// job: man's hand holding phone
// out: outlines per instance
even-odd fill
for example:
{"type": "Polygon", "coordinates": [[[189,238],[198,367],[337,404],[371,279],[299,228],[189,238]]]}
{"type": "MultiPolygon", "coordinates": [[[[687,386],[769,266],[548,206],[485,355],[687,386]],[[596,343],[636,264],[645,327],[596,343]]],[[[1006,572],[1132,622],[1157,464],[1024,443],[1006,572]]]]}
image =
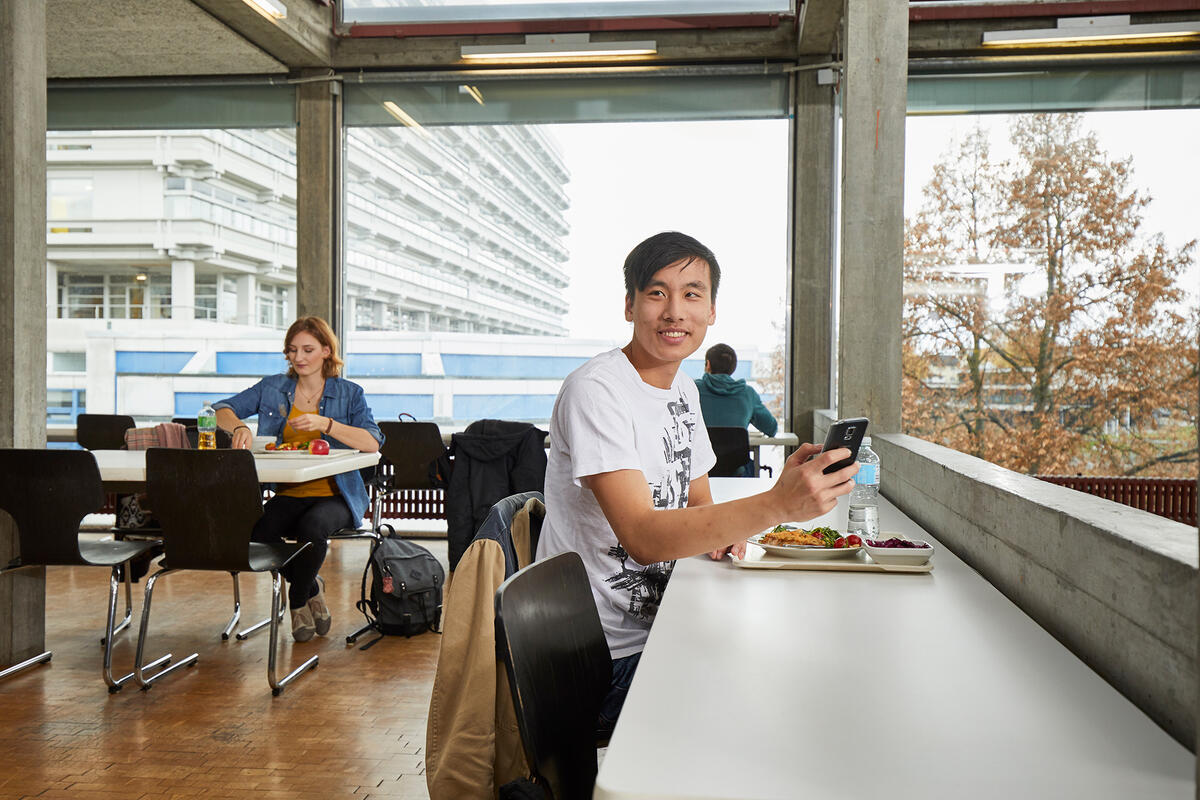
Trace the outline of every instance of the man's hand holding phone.
{"type": "Polygon", "coordinates": [[[849,494],[853,487],[853,477],[859,468],[852,458],[849,465],[830,472],[828,468],[846,459],[849,449],[841,448],[825,451],[816,444],[803,444],[788,458],[775,485],[771,490],[778,505],[778,518],[782,520],[805,521],[826,514],[835,507],[839,496],[849,494]]]}

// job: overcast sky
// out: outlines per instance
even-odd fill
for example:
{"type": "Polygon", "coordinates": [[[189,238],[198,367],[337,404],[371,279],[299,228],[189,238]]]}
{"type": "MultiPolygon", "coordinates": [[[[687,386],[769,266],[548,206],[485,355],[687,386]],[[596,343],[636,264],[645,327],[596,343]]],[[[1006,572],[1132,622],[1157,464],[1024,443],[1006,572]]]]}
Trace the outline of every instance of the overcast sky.
{"type": "MultiPolygon", "coordinates": [[[[630,123],[555,125],[546,129],[560,144],[572,179],[566,188],[572,204],[568,213],[571,286],[567,324],[571,337],[627,342],[630,328],[624,320],[621,266],[628,251],[643,238],[661,230],[678,229],[698,238],[715,252],[724,271],[717,304],[717,323],[708,331],[707,346],[719,341],[768,350],[781,340],[785,317],[787,201],[787,123],[784,119],[743,122],[630,123]]],[[[1113,157],[1134,156],[1134,182],[1154,199],[1145,214],[1145,231],[1162,231],[1173,247],[1200,236],[1200,148],[1196,147],[1200,110],[1175,111],[1099,112],[1084,115],[1084,125],[1097,131],[1101,145],[1113,157]]],[[[906,213],[913,214],[934,163],[978,121],[991,133],[993,158],[1009,157],[1008,115],[910,117],[906,137],[906,213]]],[[[1195,270],[1188,280],[1195,293],[1195,270]]]]}

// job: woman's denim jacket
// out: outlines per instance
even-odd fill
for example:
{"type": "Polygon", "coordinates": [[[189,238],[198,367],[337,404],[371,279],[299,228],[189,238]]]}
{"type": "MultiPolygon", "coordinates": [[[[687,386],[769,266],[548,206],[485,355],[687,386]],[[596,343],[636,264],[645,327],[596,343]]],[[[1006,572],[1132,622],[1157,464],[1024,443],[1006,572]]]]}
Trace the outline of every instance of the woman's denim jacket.
{"type": "MultiPolygon", "coordinates": [[[[285,374],[266,376],[253,386],[236,395],[213,404],[214,409],[229,408],[242,420],[258,415],[258,436],[274,436],[277,444],[282,443],[283,431],[294,401],[296,381],[285,374]]],[[[365,429],[382,445],[384,437],[374,419],[360,386],[339,377],[326,379],[323,395],[318,404],[318,414],[331,418],[340,423],[365,429]]],[[[368,507],[368,494],[358,469],[333,475],[336,485],[356,521],[362,519],[368,507]]],[[[322,438],[330,443],[331,448],[349,449],[346,445],[322,433],[322,438]]]]}

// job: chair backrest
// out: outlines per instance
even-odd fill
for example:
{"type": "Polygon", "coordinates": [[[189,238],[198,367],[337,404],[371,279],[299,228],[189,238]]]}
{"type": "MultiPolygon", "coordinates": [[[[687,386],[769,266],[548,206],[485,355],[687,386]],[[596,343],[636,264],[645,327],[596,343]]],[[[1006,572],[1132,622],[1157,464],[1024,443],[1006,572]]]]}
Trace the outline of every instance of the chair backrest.
{"type": "Polygon", "coordinates": [[[147,451],[147,488],[151,506],[162,527],[166,562],[173,569],[212,569],[226,571],[252,571],[249,561],[249,543],[254,524],[262,516],[262,496],[252,453],[247,450],[203,450],[153,448],[147,451]]]}
{"type": "Polygon", "coordinates": [[[17,527],[20,550],[19,555],[22,564],[63,565],[88,563],[80,556],[78,538],[80,524],[85,515],[96,512],[103,506],[105,498],[98,466],[92,453],[82,450],[1,449],[0,454],[0,508],[12,516],[17,527]]]}
{"type": "Polygon", "coordinates": [[[708,474],[712,477],[733,477],[738,476],[742,467],[751,460],[748,429],[744,428],[730,427],[707,427],[709,438],[717,458],[716,464],[708,474]]]}
{"type": "Polygon", "coordinates": [[[597,771],[596,728],[600,706],[611,682],[611,658],[583,563],[577,552],[567,552],[534,563],[512,575],[497,590],[495,599],[497,644],[506,668],[526,757],[535,778],[551,792],[554,800],[583,800],[591,797],[597,771]]]}
{"type": "Polygon", "coordinates": [[[124,433],[127,429],[135,427],[135,421],[131,416],[114,414],[85,414],[78,415],[76,422],[76,442],[82,447],[88,450],[118,450],[124,448],[124,433]]]}
{"type": "Polygon", "coordinates": [[[391,489],[396,490],[427,489],[433,488],[428,473],[429,466],[445,449],[438,424],[431,422],[413,422],[383,421],[378,424],[385,438],[381,451],[382,457],[392,464],[393,470],[391,489]]]}

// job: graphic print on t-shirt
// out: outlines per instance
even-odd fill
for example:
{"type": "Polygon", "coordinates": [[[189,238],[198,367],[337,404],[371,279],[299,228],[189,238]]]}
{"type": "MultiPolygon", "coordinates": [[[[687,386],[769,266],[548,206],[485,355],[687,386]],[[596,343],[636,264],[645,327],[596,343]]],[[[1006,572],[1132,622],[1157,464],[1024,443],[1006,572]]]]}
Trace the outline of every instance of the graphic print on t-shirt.
{"type": "MultiPolygon", "coordinates": [[[[692,442],[697,417],[681,392],[676,399],[666,404],[670,417],[670,423],[662,429],[661,443],[665,468],[661,482],[651,484],[653,503],[657,509],[683,508],[687,505],[692,455],[692,442]]],[[[627,612],[641,622],[649,624],[653,621],[675,561],[655,563],[640,569],[629,569],[626,564],[629,555],[620,544],[608,549],[608,555],[619,562],[619,570],[604,579],[615,589],[630,592],[627,612]]]]}
{"type": "Polygon", "coordinates": [[[666,403],[672,422],[663,429],[661,441],[666,468],[661,482],[651,485],[654,506],[659,509],[684,508],[687,504],[692,455],[692,444],[696,418],[683,395],[679,394],[677,400],[666,403]]]}
{"type": "Polygon", "coordinates": [[[630,569],[625,566],[629,555],[620,544],[608,549],[608,555],[620,562],[620,571],[604,579],[615,589],[629,592],[630,596],[627,612],[636,619],[647,624],[652,624],[675,561],[659,562],[640,569],[630,569]]]}

